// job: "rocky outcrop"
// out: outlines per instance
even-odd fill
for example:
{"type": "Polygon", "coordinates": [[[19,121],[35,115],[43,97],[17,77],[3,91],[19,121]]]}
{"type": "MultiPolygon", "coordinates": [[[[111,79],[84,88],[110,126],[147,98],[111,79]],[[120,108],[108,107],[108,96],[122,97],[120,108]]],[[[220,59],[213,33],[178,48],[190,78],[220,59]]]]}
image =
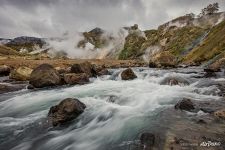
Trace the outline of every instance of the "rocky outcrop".
{"type": "Polygon", "coordinates": [[[153,57],[151,59],[149,62],[149,66],[154,66],[159,68],[163,68],[174,67],[177,65],[177,61],[175,56],[173,56],[170,52],[166,51],[164,52],[160,52],[162,53],[157,54],[153,57]]]}
{"type": "Polygon", "coordinates": [[[18,51],[21,51],[23,49],[27,50],[29,52],[33,51],[34,49],[35,51],[35,47],[39,46],[37,47],[41,48],[47,43],[44,40],[44,39],[39,38],[35,37],[31,37],[21,36],[23,37],[18,37],[11,40],[7,43],[6,42],[6,46],[7,46],[14,49],[18,51]]]}
{"type": "Polygon", "coordinates": [[[66,84],[68,84],[73,85],[78,84],[80,85],[85,84],[89,82],[89,80],[88,76],[84,73],[74,74],[76,73],[70,73],[68,74],[64,74],[64,80],[66,84]]]}
{"type": "Polygon", "coordinates": [[[137,78],[137,77],[131,68],[129,68],[125,70],[121,73],[121,79],[124,80],[132,80],[136,78],[137,78]]]}
{"type": "Polygon", "coordinates": [[[71,67],[70,73],[85,73],[89,76],[87,77],[96,77],[96,73],[93,69],[92,65],[88,62],[83,62],[85,63],[81,63],[73,64],[71,67]]]}
{"type": "Polygon", "coordinates": [[[51,122],[53,126],[55,126],[63,124],[72,120],[76,118],[82,113],[83,113],[85,108],[86,108],[85,104],[84,104],[77,99],[73,98],[67,98],[62,101],[57,105],[50,108],[48,115],[49,119],[51,122]]]}
{"type": "Polygon", "coordinates": [[[162,80],[160,84],[163,85],[168,85],[172,86],[177,85],[184,86],[185,85],[189,85],[189,82],[185,79],[181,77],[166,77],[166,78],[162,80]]]}
{"type": "Polygon", "coordinates": [[[184,99],[180,101],[175,105],[175,109],[186,110],[186,111],[190,111],[194,109],[195,109],[193,102],[189,99],[184,98],[184,99]]]}
{"type": "Polygon", "coordinates": [[[214,112],[214,116],[218,118],[225,119],[225,109],[222,109],[214,112]]]}
{"type": "Polygon", "coordinates": [[[43,64],[39,66],[33,70],[30,77],[30,82],[28,82],[36,88],[40,88],[44,87],[60,85],[61,83],[61,79],[59,73],[53,68],[54,67],[48,64],[43,64]]]}
{"type": "Polygon", "coordinates": [[[29,80],[31,74],[33,70],[32,69],[25,66],[21,66],[23,67],[20,67],[16,69],[11,72],[9,77],[12,79],[19,80],[20,81],[24,81],[29,80]]]}
{"type": "Polygon", "coordinates": [[[4,65],[0,66],[0,76],[8,76],[10,73],[10,67],[6,66],[7,65],[4,65]]]}

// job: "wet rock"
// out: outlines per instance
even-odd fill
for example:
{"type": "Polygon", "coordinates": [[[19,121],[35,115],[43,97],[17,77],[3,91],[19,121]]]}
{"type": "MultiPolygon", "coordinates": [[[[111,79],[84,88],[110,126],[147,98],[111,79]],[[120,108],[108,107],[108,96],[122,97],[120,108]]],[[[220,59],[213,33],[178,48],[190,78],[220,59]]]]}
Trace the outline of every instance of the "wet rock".
{"type": "Polygon", "coordinates": [[[0,76],[8,76],[10,73],[10,67],[6,66],[7,65],[4,65],[0,66],[0,76]]]}
{"type": "Polygon", "coordinates": [[[67,98],[62,101],[57,105],[50,108],[48,115],[49,119],[52,123],[53,126],[55,126],[63,124],[76,118],[82,113],[83,113],[85,108],[86,108],[85,104],[84,104],[77,99],[73,98],[67,98]]]}
{"type": "Polygon", "coordinates": [[[225,109],[222,109],[214,112],[214,116],[217,118],[225,119],[225,109]]]}
{"type": "Polygon", "coordinates": [[[106,69],[104,65],[92,65],[93,69],[93,71],[98,75],[96,76],[109,75],[110,74],[108,70],[106,69]]]}
{"type": "Polygon", "coordinates": [[[9,77],[12,79],[16,80],[23,81],[29,80],[31,74],[33,70],[32,69],[25,66],[21,66],[23,67],[20,67],[16,69],[11,72],[9,77]]]}
{"type": "Polygon", "coordinates": [[[195,109],[193,102],[189,99],[184,98],[184,99],[180,101],[175,105],[175,109],[177,109],[189,111],[195,109]]]}
{"type": "Polygon", "coordinates": [[[60,85],[61,83],[61,79],[59,74],[51,65],[47,64],[43,64],[41,65],[40,65],[32,71],[30,78],[30,82],[29,83],[35,87],[38,88],[53,86],[60,85]]]}
{"type": "Polygon", "coordinates": [[[151,133],[145,132],[147,133],[142,133],[140,137],[140,143],[142,146],[143,147],[146,149],[148,149],[154,146],[155,142],[155,135],[151,133]]]}
{"type": "Polygon", "coordinates": [[[216,77],[216,72],[220,71],[218,70],[213,69],[209,68],[205,68],[207,69],[204,69],[205,75],[204,73],[204,77],[208,78],[212,77],[216,77]]]}
{"type": "Polygon", "coordinates": [[[121,73],[121,76],[122,80],[132,80],[136,78],[137,78],[137,77],[131,68],[129,68],[125,70],[121,73]]]}
{"type": "Polygon", "coordinates": [[[0,86],[0,94],[11,92],[12,92],[24,89],[26,86],[27,85],[20,84],[22,85],[17,85],[7,84],[1,83],[0,86]]]}
{"type": "Polygon", "coordinates": [[[111,94],[107,100],[107,102],[114,103],[116,102],[116,98],[117,100],[118,98],[119,97],[112,95],[111,94]]]}
{"type": "Polygon", "coordinates": [[[168,85],[172,86],[175,85],[179,85],[183,86],[184,85],[189,85],[189,83],[186,79],[179,77],[167,77],[163,80],[162,80],[160,84],[163,85],[168,85]]]}
{"type": "Polygon", "coordinates": [[[66,84],[74,85],[76,84],[81,84],[79,85],[84,84],[85,84],[89,82],[89,80],[88,76],[84,73],[74,74],[76,73],[68,73],[70,74],[65,74],[64,76],[64,80],[66,84]]]}
{"type": "Polygon", "coordinates": [[[156,62],[155,64],[154,62],[150,60],[149,63],[149,68],[157,68],[156,62]]]}
{"type": "Polygon", "coordinates": [[[73,64],[71,68],[70,73],[85,73],[89,76],[87,77],[96,77],[97,73],[96,72],[93,68],[91,64],[88,62],[83,62],[85,63],[81,63],[73,64]]]}
{"type": "Polygon", "coordinates": [[[35,87],[33,85],[29,84],[27,87],[27,89],[34,89],[35,87]]]}

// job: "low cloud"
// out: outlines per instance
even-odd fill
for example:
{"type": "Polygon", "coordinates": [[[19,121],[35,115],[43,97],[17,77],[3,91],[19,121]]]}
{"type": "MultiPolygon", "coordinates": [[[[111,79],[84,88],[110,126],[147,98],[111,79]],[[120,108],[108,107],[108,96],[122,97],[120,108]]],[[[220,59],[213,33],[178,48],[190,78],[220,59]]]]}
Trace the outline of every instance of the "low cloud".
{"type": "MultiPolygon", "coordinates": [[[[166,0],[162,1],[156,0],[31,0],[0,0],[0,37],[11,38],[23,35],[29,36],[46,37],[58,37],[62,35],[66,32],[83,31],[87,31],[95,27],[100,27],[109,30],[123,26],[129,26],[135,23],[137,23],[141,29],[148,29],[155,28],[159,25],[173,18],[190,12],[199,13],[200,10],[208,4],[216,1],[213,0],[166,0]]],[[[217,0],[220,4],[221,10],[224,10],[225,6],[225,0],[217,0]]]]}

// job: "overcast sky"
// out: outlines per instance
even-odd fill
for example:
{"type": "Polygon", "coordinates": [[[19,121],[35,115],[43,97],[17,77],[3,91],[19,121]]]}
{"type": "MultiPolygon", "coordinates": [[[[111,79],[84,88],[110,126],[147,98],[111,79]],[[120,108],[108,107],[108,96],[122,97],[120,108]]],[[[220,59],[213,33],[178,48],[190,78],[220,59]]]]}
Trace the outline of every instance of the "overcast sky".
{"type": "Polygon", "coordinates": [[[106,29],[114,29],[123,26],[129,26],[137,23],[141,29],[148,29],[157,28],[157,26],[179,16],[192,12],[198,14],[203,7],[213,2],[219,2],[221,11],[225,9],[225,0],[149,0],[0,0],[0,37],[11,38],[24,35],[28,36],[49,37],[59,36],[66,32],[79,31],[87,31],[95,27],[100,27],[106,29]]]}

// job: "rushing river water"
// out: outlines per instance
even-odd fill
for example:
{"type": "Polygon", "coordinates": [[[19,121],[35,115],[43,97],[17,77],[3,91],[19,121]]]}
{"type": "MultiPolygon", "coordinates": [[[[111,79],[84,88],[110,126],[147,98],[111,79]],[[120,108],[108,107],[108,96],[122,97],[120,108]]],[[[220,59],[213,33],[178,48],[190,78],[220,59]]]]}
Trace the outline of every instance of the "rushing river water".
{"type": "Polygon", "coordinates": [[[198,68],[181,69],[171,70],[161,70],[145,68],[133,68],[138,78],[131,81],[121,81],[120,74],[123,69],[110,69],[111,75],[108,75],[92,79],[90,84],[75,86],[66,86],[53,89],[31,90],[23,90],[16,92],[0,95],[0,149],[3,150],[93,150],[108,150],[131,149],[128,145],[137,143],[140,133],[150,130],[162,130],[166,124],[162,124],[160,115],[163,110],[173,107],[177,101],[185,97],[201,101],[213,100],[219,100],[220,96],[213,96],[213,92],[217,92],[216,86],[199,86],[203,82],[208,82],[201,78],[202,70],[198,68]],[[62,100],[71,97],[77,98],[87,106],[83,114],[66,126],[56,127],[54,128],[48,125],[46,118],[50,107],[57,104],[62,100]],[[191,85],[183,86],[175,85],[177,86],[162,85],[160,84],[166,77],[177,77],[189,82],[191,85]]]}

